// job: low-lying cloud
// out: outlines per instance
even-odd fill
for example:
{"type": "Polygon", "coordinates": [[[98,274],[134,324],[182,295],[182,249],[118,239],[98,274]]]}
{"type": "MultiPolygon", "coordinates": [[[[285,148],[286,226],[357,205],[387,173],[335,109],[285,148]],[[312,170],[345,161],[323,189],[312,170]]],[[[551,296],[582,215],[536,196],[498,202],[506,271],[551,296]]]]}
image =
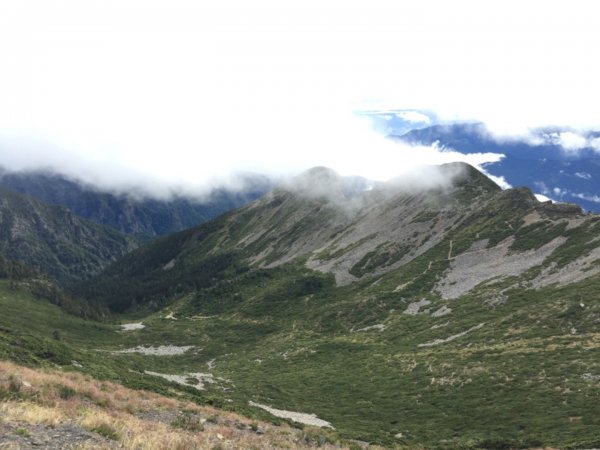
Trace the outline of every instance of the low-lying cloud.
{"type": "MultiPolygon", "coordinates": [[[[117,141],[106,149],[98,144],[102,137],[88,136],[80,142],[55,141],[25,134],[8,135],[0,131],[0,163],[11,170],[50,170],[93,185],[101,189],[122,192],[142,192],[153,197],[165,197],[174,193],[197,196],[206,194],[213,188],[223,186],[234,189],[244,189],[240,175],[251,173],[263,174],[276,179],[291,176],[315,166],[327,166],[344,176],[357,175],[376,181],[385,181],[394,177],[410,176],[421,166],[463,161],[478,167],[486,163],[499,161],[503,155],[491,153],[464,154],[435,146],[415,146],[389,140],[373,131],[368,121],[352,115],[340,112],[336,114],[297,116],[287,114],[281,119],[266,116],[261,120],[223,125],[221,116],[210,118],[193,130],[179,129],[172,137],[153,130],[149,122],[139,139],[130,141],[128,147],[117,141]]],[[[428,182],[425,178],[411,177],[416,184],[428,182]]]]}
{"type": "Polygon", "coordinates": [[[590,134],[590,130],[573,131],[569,130],[546,132],[542,130],[531,130],[527,135],[522,137],[528,142],[534,145],[554,145],[560,147],[566,154],[577,155],[581,150],[590,149],[600,154],[600,138],[590,134]]]}

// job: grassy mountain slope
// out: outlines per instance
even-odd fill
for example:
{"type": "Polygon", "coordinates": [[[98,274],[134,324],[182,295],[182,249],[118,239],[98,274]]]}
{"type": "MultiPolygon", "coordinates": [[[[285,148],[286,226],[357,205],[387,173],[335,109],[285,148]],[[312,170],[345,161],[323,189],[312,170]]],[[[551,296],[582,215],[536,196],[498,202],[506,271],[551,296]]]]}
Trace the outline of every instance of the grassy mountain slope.
{"type": "Polygon", "coordinates": [[[168,234],[200,224],[234,208],[238,207],[261,196],[270,189],[270,182],[264,177],[247,177],[244,181],[246,188],[241,192],[224,189],[216,190],[206,199],[201,201],[177,196],[168,200],[157,200],[146,198],[121,195],[101,191],[55,174],[40,172],[0,172],[0,187],[19,193],[28,195],[46,203],[67,207],[79,216],[97,223],[110,226],[123,233],[151,237],[168,234]]]}
{"type": "MultiPolygon", "coordinates": [[[[92,299],[129,312],[120,319],[131,323],[123,331],[111,324],[96,325],[86,333],[87,322],[67,321],[63,338],[71,352],[62,365],[72,358],[88,369],[133,386],[168,389],[251,414],[266,414],[256,404],[296,413],[314,414],[346,438],[403,448],[516,448],[533,447],[590,448],[600,446],[600,337],[597,330],[600,323],[600,217],[584,214],[576,206],[539,203],[527,188],[502,191],[473,168],[452,164],[427,174],[436,181],[425,188],[393,183],[362,192],[348,188],[347,181],[322,170],[311,171],[258,201],[201,226],[156,241],[129,254],[80,289],[92,299]]],[[[24,354],[33,361],[45,359],[24,339],[26,350],[18,350],[8,336],[1,345],[12,359],[24,354]]],[[[7,317],[5,327],[20,332],[17,317],[7,317]]],[[[48,319],[45,331],[61,325],[48,319]]]]}
{"type": "Polygon", "coordinates": [[[131,381],[131,373],[117,363],[111,369],[109,361],[103,361],[91,347],[102,344],[119,335],[117,327],[65,315],[59,308],[35,298],[20,288],[13,288],[0,280],[0,306],[9,313],[0,317],[0,358],[11,359],[36,368],[0,361],[0,448],[124,448],[129,449],[258,448],[262,449],[281,448],[349,448],[334,431],[320,430],[314,427],[292,428],[280,422],[261,420],[256,414],[251,418],[207,405],[213,401],[209,397],[178,391],[151,377],[131,381]],[[130,388],[106,379],[127,380],[130,388]],[[77,372],[93,374],[93,378],[77,372]]]}
{"type": "Polygon", "coordinates": [[[101,305],[87,302],[69,295],[47,276],[21,263],[4,259],[0,255],[0,280],[5,280],[13,290],[22,290],[38,298],[60,307],[64,312],[84,318],[93,318],[97,319],[107,317],[109,313],[108,309],[101,305]]]}
{"type": "MultiPolygon", "coordinates": [[[[457,227],[469,211],[489,200],[491,195],[500,191],[496,185],[473,168],[463,165],[448,165],[443,168],[442,176],[455,181],[426,190],[413,189],[394,183],[357,194],[352,179],[348,187],[346,179],[319,171],[309,171],[281,188],[246,206],[208,223],[161,239],[130,254],[106,270],[101,276],[82,286],[81,292],[90,297],[106,301],[117,310],[127,309],[131,304],[164,304],[173,294],[207,287],[219,279],[230,278],[251,268],[273,268],[301,257],[307,259],[306,266],[321,272],[333,274],[340,285],[348,284],[367,274],[381,274],[400,267],[439,244],[450,229],[457,227]]],[[[437,171],[428,175],[441,177],[437,171]]]]}
{"type": "Polygon", "coordinates": [[[136,244],[134,240],[110,228],[81,219],[65,208],[45,204],[29,197],[0,189],[0,254],[8,259],[20,261],[49,275],[61,283],[69,283],[94,275],[111,262],[135,248],[136,244]]]}

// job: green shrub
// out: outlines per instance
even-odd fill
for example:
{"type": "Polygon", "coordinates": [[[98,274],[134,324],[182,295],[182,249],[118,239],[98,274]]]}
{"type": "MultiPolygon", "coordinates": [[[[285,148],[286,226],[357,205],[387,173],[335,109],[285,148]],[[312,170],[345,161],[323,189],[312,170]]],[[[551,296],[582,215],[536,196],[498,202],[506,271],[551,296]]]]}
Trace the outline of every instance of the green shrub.
{"type": "Polygon", "coordinates": [[[303,430],[301,437],[304,442],[309,445],[313,445],[319,447],[328,444],[335,444],[335,440],[324,430],[307,429],[309,430],[303,430]]]}
{"type": "Polygon", "coordinates": [[[30,434],[27,429],[23,428],[17,428],[14,433],[25,438],[27,438],[31,435],[30,434]]]}
{"type": "Polygon", "coordinates": [[[23,384],[21,380],[16,376],[14,375],[10,375],[8,380],[9,382],[8,390],[10,394],[16,395],[20,394],[21,389],[23,384]]]}
{"type": "Polygon", "coordinates": [[[103,423],[95,427],[90,430],[108,439],[115,440],[119,440],[119,435],[116,429],[109,424],[103,423]]]}
{"type": "Polygon", "coordinates": [[[72,388],[68,386],[63,385],[59,385],[58,388],[58,394],[61,399],[66,400],[76,395],[76,391],[72,388]]]}
{"type": "Polygon", "coordinates": [[[204,431],[204,426],[201,420],[198,416],[184,413],[185,414],[180,415],[175,419],[171,423],[171,427],[178,428],[192,432],[200,432],[204,431]]]}

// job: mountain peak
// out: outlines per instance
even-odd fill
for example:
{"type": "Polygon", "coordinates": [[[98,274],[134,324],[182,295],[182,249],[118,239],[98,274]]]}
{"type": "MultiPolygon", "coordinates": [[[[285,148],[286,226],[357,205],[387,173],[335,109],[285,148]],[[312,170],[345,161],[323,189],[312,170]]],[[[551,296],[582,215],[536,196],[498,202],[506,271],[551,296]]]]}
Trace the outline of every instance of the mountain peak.
{"type": "Polygon", "coordinates": [[[324,166],[315,166],[301,173],[298,177],[305,177],[321,179],[338,179],[342,177],[331,168],[324,166]]]}
{"type": "Polygon", "coordinates": [[[318,198],[325,199],[329,201],[343,201],[358,196],[369,188],[373,183],[364,178],[356,176],[342,176],[330,168],[322,166],[317,166],[305,171],[283,184],[282,188],[309,198],[318,198]]]}
{"type": "Polygon", "coordinates": [[[453,162],[438,166],[441,174],[451,178],[456,186],[469,187],[476,187],[483,191],[492,192],[499,191],[502,189],[487,176],[470,164],[463,162],[453,162]]]}

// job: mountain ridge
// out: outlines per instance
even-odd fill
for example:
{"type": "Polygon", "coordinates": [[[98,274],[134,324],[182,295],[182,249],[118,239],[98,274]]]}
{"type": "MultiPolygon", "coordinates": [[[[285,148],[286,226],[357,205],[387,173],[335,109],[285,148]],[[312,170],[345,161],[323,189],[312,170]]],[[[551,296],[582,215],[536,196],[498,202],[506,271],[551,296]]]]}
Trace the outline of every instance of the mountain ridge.
{"type": "Polygon", "coordinates": [[[60,283],[67,284],[95,274],[108,264],[137,247],[137,241],[109,227],[103,226],[80,218],[64,207],[48,205],[33,198],[0,188],[0,254],[8,259],[23,262],[49,275],[60,283]]]}
{"type": "Polygon", "coordinates": [[[126,234],[152,238],[157,236],[164,235],[197,225],[256,198],[270,189],[272,183],[265,177],[248,175],[240,179],[245,188],[239,190],[215,189],[203,200],[181,195],[173,195],[171,199],[160,200],[141,195],[137,196],[107,192],[81,182],[72,180],[57,173],[41,171],[23,172],[13,172],[3,169],[0,173],[0,187],[18,193],[28,195],[46,203],[66,207],[81,217],[103,225],[108,225],[126,234]]]}
{"type": "MultiPolygon", "coordinates": [[[[319,188],[310,183],[311,191],[306,195],[306,177],[313,181],[314,171],[303,174],[295,181],[285,184],[258,200],[204,225],[164,238],[129,255],[95,279],[78,287],[87,295],[92,291],[98,291],[115,306],[115,298],[134,299],[136,305],[145,304],[150,291],[156,290],[161,306],[176,289],[183,291],[209,286],[213,276],[218,278],[254,268],[271,269],[301,258],[307,268],[333,276],[338,287],[350,284],[366,276],[380,276],[400,268],[445,242],[452,241],[456,256],[475,243],[487,239],[485,247],[503,245],[499,252],[510,253],[520,249],[531,250],[520,241],[529,237],[529,232],[517,233],[524,224],[539,232],[549,229],[552,237],[570,224],[592,220],[577,205],[557,204],[539,202],[528,188],[502,190],[478,170],[464,163],[455,163],[441,166],[434,173],[443,176],[446,184],[435,187],[408,187],[393,181],[348,197],[332,194],[331,186],[347,182],[333,172],[318,172],[323,186],[319,188]],[[131,290],[123,289],[119,281],[127,278],[130,274],[132,278],[131,290]],[[471,235],[465,231],[475,227],[488,230],[471,235]],[[328,194],[314,196],[315,191],[328,194]],[[154,286],[145,290],[140,286],[154,286]]],[[[546,237],[538,236],[539,242],[548,243],[546,237]]]]}
{"type": "MultiPolygon", "coordinates": [[[[194,277],[193,263],[183,262],[179,256],[192,260],[199,258],[203,265],[205,273],[210,273],[205,264],[218,271],[226,270],[227,264],[240,257],[246,262],[240,264],[270,268],[286,263],[299,256],[315,253],[307,259],[307,267],[334,273],[339,284],[346,284],[361,275],[360,261],[377,247],[379,257],[389,252],[375,267],[384,266],[384,270],[392,270],[421,253],[409,255],[405,249],[418,244],[423,238],[418,230],[429,226],[427,217],[417,217],[426,203],[432,207],[436,216],[439,210],[444,212],[446,221],[438,225],[437,232],[452,223],[452,213],[444,204],[456,206],[481,193],[501,191],[499,187],[477,170],[465,164],[457,163],[442,166],[430,173],[443,183],[430,185],[424,192],[420,185],[409,187],[395,180],[357,195],[353,190],[357,179],[341,177],[328,169],[309,170],[256,201],[206,224],[159,240],[155,245],[146,246],[127,256],[104,274],[108,279],[121,278],[130,273],[145,280],[134,285],[154,285],[159,279],[165,279],[170,289],[180,284],[169,275],[178,273],[178,263],[190,274],[182,278],[194,277]],[[331,238],[346,233],[347,249],[332,247],[331,238]],[[401,214],[408,230],[393,230],[394,222],[401,214]],[[340,186],[352,186],[353,196],[340,195],[340,186]],[[389,249],[394,240],[405,240],[401,248],[389,249]],[[153,267],[139,267],[136,261],[153,261],[153,267]],[[358,217],[362,224],[357,231],[353,223],[358,217]],[[464,198],[454,197],[451,189],[456,189],[464,198]],[[412,206],[413,212],[406,216],[407,202],[412,206]],[[456,181],[457,187],[452,187],[450,179],[456,181]],[[319,187],[313,183],[318,180],[323,184],[319,187]],[[337,264],[342,270],[331,270],[337,264]],[[368,215],[375,215],[375,219],[369,219],[368,215]]],[[[434,232],[433,239],[424,243],[422,253],[439,242],[434,232]]],[[[100,290],[106,296],[115,291],[107,281],[100,290]]],[[[123,290],[119,297],[137,298],[132,293],[123,290]]],[[[85,285],[94,286],[95,280],[85,285]]]]}

